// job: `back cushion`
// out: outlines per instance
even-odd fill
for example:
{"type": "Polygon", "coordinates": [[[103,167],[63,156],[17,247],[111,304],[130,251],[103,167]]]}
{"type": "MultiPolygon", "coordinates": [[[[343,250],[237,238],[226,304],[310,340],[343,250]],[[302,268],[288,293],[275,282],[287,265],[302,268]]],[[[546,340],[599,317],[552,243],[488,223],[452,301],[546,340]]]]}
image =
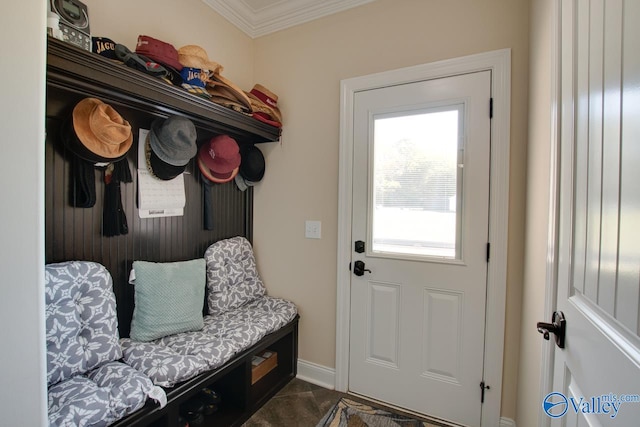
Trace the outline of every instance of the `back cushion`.
{"type": "Polygon", "coordinates": [[[219,241],[213,244],[206,250],[205,255],[207,270],[208,311],[210,315],[234,309],[265,295],[265,288],[258,274],[251,245],[245,237],[235,237],[219,241]]]}
{"type": "Polygon", "coordinates": [[[135,278],[135,305],[131,325],[130,338],[136,341],[149,341],[166,336],[183,332],[199,330],[203,328],[203,305],[205,294],[205,261],[201,258],[195,260],[165,263],[158,263],[142,261],[136,261],[132,264],[135,278]]]}
{"type": "Polygon", "coordinates": [[[119,359],[122,355],[117,327],[116,305],[111,276],[104,266],[93,262],[75,261],[55,264],[50,264],[45,267],[46,336],[47,354],[47,384],[52,385],[76,375],[85,373],[105,363],[119,359]]]}

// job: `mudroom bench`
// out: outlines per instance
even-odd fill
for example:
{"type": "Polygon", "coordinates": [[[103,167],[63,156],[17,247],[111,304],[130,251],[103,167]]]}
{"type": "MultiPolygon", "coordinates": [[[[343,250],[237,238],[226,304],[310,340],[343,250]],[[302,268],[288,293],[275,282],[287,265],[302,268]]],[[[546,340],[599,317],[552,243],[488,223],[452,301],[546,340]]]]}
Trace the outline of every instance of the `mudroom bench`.
{"type": "Polygon", "coordinates": [[[88,261],[70,261],[45,266],[47,368],[50,425],[58,427],[81,425],[154,426],[173,427],[192,426],[239,426],[296,375],[299,314],[293,302],[268,295],[257,271],[251,245],[246,238],[239,236],[212,243],[201,258],[188,261],[164,263],[136,261],[131,270],[131,280],[136,296],[130,337],[119,338],[116,318],[117,306],[110,272],[99,263],[88,261]]]}
{"type": "Polygon", "coordinates": [[[219,368],[203,373],[172,388],[166,389],[167,405],[163,408],[149,399],[143,408],[117,422],[112,426],[141,426],[168,427],[179,426],[179,417],[187,411],[186,407],[199,396],[203,389],[213,390],[221,397],[216,410],[210,414],[203,413],[202,423],[189,425],[216,426],[240,426],[268,400],[296,376],[298,327],[299,315],[290,323],[261,339],[258,343],[238,354],[219,368]],[[277,354],[277,366],[252,385],[252,360],[254,356],[262,354],[267,350],[277,354]]]}

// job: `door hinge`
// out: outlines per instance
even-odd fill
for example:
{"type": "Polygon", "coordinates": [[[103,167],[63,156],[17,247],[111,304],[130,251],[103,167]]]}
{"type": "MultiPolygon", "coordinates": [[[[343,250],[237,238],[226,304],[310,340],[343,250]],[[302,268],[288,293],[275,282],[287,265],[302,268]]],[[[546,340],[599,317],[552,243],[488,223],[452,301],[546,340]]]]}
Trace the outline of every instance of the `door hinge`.
{"type": "Polygon", "coordinates": [[[485,397],[485,390],[490,390],[490,386],[485,384],[485,383],[483,380],[480,384],[481,392],[481,403],[484,403],[485,397]]]}
{"type": "Polygon", "coordinates": [[[486,247],[486,261],[489,262],[490,258],[490,242],[487,242],[486,247]]]}
{"type": "Polygon", "coordinates": [[[490,98],[489,107],[489,111],[490,119],[494,118],[493,117],[493,98],[490,98]]]}

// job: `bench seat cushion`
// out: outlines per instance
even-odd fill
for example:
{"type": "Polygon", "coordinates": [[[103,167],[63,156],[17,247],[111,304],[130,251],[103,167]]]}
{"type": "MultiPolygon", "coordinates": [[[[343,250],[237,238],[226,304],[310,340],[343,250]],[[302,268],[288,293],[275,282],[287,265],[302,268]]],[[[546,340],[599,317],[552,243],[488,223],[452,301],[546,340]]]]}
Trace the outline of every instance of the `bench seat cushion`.
{"type": "Polygon", "coordinates": [[[136,370],[120,362],[109,362],[84,375],[78,375],[48,387],[48,417],[50,426],[68,427],[85,426],[106,426],[144,406],[147,396],[157,397],[163,399],[164,391],[153,385],[149,378],[136,370]]]}
{"type": "Polygon", "coordinates": [[[266,335],[277,330],[295,318],[297,310],[293,303],[277,298],[264,296],[239,308],[212,316],[205,316],[203,331],[181,333],[149,342],[134,341],[128,338],[122,339],[123,356],[126,363],[147,374],[156,385],[170,387],[194,377],[200,373],[220,367],[235,355],[257,343],[266,335]]]}
{"type": "Polygon", "coordinates": [[[291,321],[297,315],[297,308],[292,302],[278,298],[265,296],[255,300],[232,311],[212,316],[208,316],[208,321],[205,325],[205,329],[213,333],[216,331],[223,331],[232,325],[237,322],[247,324],[264,331],[264,336],[277,330],[291,321]]]}

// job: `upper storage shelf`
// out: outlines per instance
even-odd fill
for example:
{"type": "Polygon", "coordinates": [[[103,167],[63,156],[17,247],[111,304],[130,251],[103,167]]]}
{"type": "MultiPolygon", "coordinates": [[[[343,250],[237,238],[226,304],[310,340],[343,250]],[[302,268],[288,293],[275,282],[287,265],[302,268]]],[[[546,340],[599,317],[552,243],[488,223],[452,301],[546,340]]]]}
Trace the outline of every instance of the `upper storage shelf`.
{"type": "Polygon", "coordinates": [[[215,134],[227,134],[242,142],[255,143],[275,141],[279,139],[280,129],[266,124],[228,108],[191,94],[185,90],[163,82],[163,81],[96,54],[81,49],[71,44],[49,37],[48,42],[47,67],[47,116],[58,116],[69,108],[69,101],[89,96],[100,98],[104,101],[154,116],[183,115],[192,120],[198,127],[215,134]]]}

